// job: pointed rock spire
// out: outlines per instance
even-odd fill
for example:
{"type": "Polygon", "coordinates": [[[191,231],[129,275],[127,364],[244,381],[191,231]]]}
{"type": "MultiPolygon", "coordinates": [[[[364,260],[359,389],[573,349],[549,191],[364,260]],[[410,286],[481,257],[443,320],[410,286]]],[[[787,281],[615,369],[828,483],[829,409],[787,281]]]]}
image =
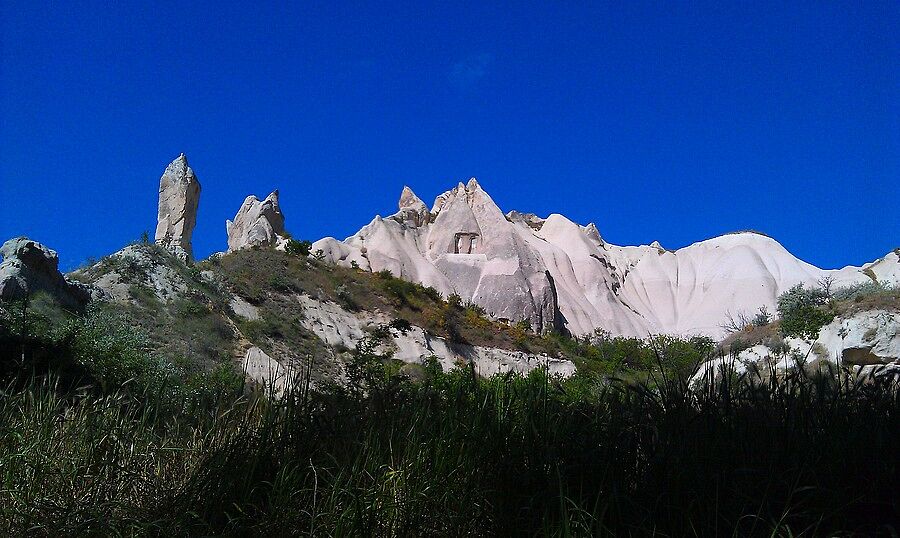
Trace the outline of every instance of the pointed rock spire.
{"type": "Polygon", "coordinates": [[[277,246],[286,241],[286,237],[284,224],[285,220],[279,205],[279,191],[275,190],[261,201],[254,195],[247,196],[235,217],[234,221],[226,221],[226,229],[228,237],[228,251],[230,252],[256,246],[277,246]]]}
{"type": "Polygon", "coordinates": [[[398,205],[400,210],[410,208],[418,211],[424,208],[427,212],[427,207],[421,199],[414,193],[410,187],[404,185],[398,205]]]}
{"type": "Polygon", "coordinates": [[[591,222],[584,228],[585,232],[589,238],[599,242],[601,245],[606,244],[602,237],[595,223],[591,222]]]}
{"type": "Polygon", "coordinates": [[[183,153],[167,166],[160,180],[158,214],[158,223],[154,241],[185,261],[192,259],[191,237],[195,226],[201,186],[193,171],[189,166],[185,155],[183,153]]]}
{"type": "Polygon", "coordinates": [[[400,211],[393,217],[397,220],[410,223],[417,227],[425,224],[428,220],[429,211],[425,204],[408,186],[404,186],[398,205],[400,211]]]}

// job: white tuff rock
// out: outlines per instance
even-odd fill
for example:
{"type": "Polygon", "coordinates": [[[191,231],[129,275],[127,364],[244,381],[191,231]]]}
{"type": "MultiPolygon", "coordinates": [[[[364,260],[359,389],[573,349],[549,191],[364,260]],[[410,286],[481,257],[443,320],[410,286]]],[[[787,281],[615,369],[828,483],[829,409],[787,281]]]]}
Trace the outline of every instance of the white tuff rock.
{"type": "Polygon", "coordinates": [[[291,389],[297,378],[297,372],[289,365],[285,365],[272,358],[258,347],[252,346],[246,352],[243,363],[243,370],[246,375],[264,387],[268,394],[278,396],[283,395],[291,389]]]}
{"type": "Polygon", "coordinates": [[[719,358],[704,363],[692,379],[692,383],[717,379],[723,368],[736,374],[742,374],[750,370],[776,373],[797,368],[802,363],[812,366],[818,363],[828,363],[857,369],[861,373],[871,372],[873,367],[879,367],[873,374],[883,375],[887,372],[895,372],[900,366],[900,312],[881,310],[870,310],[840,316],[821,328],[816,338],[812,340],[790,337],[784,339],[783,346],[774,349],[762,344],[756,345],[742,351],[735,357],[719,358]]]}
{"type": "Polygon", "coordinates": [[[900,253],[894,251],[879,260],[863,266],[824,271],[796,258],[775,240],[755,232],[734,233],[702,241],[674,251],[666,250],[658,242],[643,246],[618,246],[605,242],[593,222],[583,227],[558,214],[543,218],[513,211],[505,215],[474,179],[438,196],[430,213],[410,189],[404,187],[399,212],[387,218],[378,217],[343,242],[329,237],[315,242],[312,251],[321,250],[330,262],[377,271],[387,269],[399,277],[433,287],[446,296],[454,293],[485,308],[491,317],[513,321],[525,320],[538,331],[561,326],[580,336],[601,328],[615,335],[644,337],[660,333],[722,337],[721,325],[727,314],[751,313],[763,306],[774,312],[777,296],[798,283],[811,284],[830,276],[838,286],[877,280],[884,283],[900,283],[900,253]]]}
{"type": "Polygon", "coordinates": [[[399,277],[434,287],[444,295],[457,294],[465,301],[472,301],[484,307],[493,318],[509,320],[526,320],[536,330],[551,329],[556,321],[556,300],[547,266],[515,225],[506,218],[473,177],[466,186],[462,184],[438,197],[430,213],[410,189],[405,188],[401,197],[399,213],[385,219],[378,217],[356,234],[342,243],[328,237],[313,244],[313,251],[321,249],[329,261],[348,264],[355,261],[361,267],[375,271],[388,270],[399,277]]]}
{"type": "Polygon", "coordinates": [[[158,223],[155,235],[155,241],[183,260],[190,260],[193,256],[191,241],[193,231],[196,221],[201,186],[183,153],[168,165],[160,180],[159,194],[158,223]]]}
{"type": "Polygon", "coordinates": [[[228,252],[231,252],[255,246],[283,246],[286,242],[284,223],[285,219],[279,205],[279,194],[277,189],[261,201],[254,195],[247,196],[235,217],[234,221],[226,221],[226,230],[228,238],[228,252]]]}

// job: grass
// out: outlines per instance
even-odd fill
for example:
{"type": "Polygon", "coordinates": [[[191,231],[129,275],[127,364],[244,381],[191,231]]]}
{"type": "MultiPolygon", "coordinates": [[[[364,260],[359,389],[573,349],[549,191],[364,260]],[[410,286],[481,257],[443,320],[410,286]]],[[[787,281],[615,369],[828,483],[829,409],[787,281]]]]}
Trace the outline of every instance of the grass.
{"type": "MultiPolygon", "coordinates": [[[[619,353],[623,364],[641,365],[649,348],[660,368],[635,381],[624,381],[586,369],[566,381],[538,371],[526,377],[507,375],[481,380],[467,367],[444,373],[432,361],[416,372],[417,382],[410,381],[390,356],[377,355],[374,335],[349,352],[348,385],[320,384],[313,390],[303,372],[292,393],[272,401],[240,386],[233,373],[219,369],[187,377],[174,365],[149,358],[146,341],[118,321],[96,313],[56,324],[48,317],[17,318],[17,309],[0,309],[0,356],[4,365],[0,406],[0,534],[14,536],[147,535],[151,536],[244,535],[436,536],[457,535],[596,536],[645,535],[678,536],[872,534],[900,529],[897,452],[900,435],[900,398],[890,386],[854,384],[842,371],[809,378],[801,369],[763,384],[737,383],[726,377],[721,383],[692,391],[681,374],[682,361],[697,358],[680,340],[616,343],[601,338],[593,343],[556,337],[571,353],[619,353]]],[[[200,306],[176,305],[185,316],[203,316],[200,306]]]]}
{"type": "Polygon", "coordinates": [[[61,393],[49,378],[33,378],[7,388],[0,404],[0,481],[0,530],[11,535],[330,535],[379,536],[514,535],[811,536],[843,531],[870,534],[897,526],[898,509],[896,453],[900,424],[896,394],[834,381],[793,377],[773,386],[721,385],[693,393],[675,378],[654,385],[602,384],[583,379],[562,382],[540,373],[480,380],[467,368],[443,375],[432,367],[419,385],[387,374],[363,386],[312,392],[303,388],[279,401],[239,398],[182,413],[160,413],[152,395],[61,393]]]}
{"type": "MultiPolygon", "coordinates": [[[[792,536],[896,534],[900,529],[899,467],[900,393],[893,386],[855,383],[844,371],[792,371],[758,384],[725,378],[716,384],[690,389],[686,380],[696,364],[714,352],[712,342],[661,337],[644,340],[597,335],[579,340],[558,334],[536,335],[522,328],[491,323],[476,307],[389,276],[326,266],[305,258],[252,249],[199,265],[222,274],[226,285],[258,306],[262,320],[238,323],[242,333],[309,361],[293,391],[279,399],[264,399],[224,363],[198,369],[190,357],[153,354],[158,344],[135,329],[131,312],[90,311],[84,318],[0,307],[0,534],[50,536],[115,535],[144,536],[248,535],[373,536],[517,535],[526,536],[792,536]],[[369,309],[379,308],[448,337],[546,351],[579,361],[579,373],[566,381],[541,372],[481,379],[465,366],[444,374],[434,362],[412,370],[376,353],[375,335],[342,354],[349,356],[347,384],[309,383],[314,363],[330,352],[296,323],[302,313],[292,293],[304,293],[369,309]]],[[[135,288],[136,308],[163,308],[155,314],[196,331],[210,331],[206,320],[222,307],[201,290],[188,299],[156,304],[143,288],[135,288]]]]}

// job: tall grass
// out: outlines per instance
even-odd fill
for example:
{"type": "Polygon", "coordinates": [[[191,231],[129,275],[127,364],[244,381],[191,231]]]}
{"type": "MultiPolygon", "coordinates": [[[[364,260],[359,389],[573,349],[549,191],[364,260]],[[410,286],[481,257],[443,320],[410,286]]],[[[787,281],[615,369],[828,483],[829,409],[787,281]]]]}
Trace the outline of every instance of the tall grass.
{"type": "Polygon", "coordinates": [[[370,378],[365,387],[310,389],[306,383],[279,400],[245,397],[196,406],[159,405],[154,394],[61,391],[48,376],[10,384],[0,400],[0,533],[14,535],[290,535],[389,536],[446,535],[659,535],[664,536],[873,534],[898,529],[898,396],[892,390],[854,384],[833,376],[812,379],[798,374],[759,386],[728,381],[691,391],[683,380],[667,378],[639,385],[580,378],[562,382],[537,371],[527,377],[499,376],[485,381],[466,368],[443,374],[431,366],[427,380],[417,385],[395,377],[370,378]]]}

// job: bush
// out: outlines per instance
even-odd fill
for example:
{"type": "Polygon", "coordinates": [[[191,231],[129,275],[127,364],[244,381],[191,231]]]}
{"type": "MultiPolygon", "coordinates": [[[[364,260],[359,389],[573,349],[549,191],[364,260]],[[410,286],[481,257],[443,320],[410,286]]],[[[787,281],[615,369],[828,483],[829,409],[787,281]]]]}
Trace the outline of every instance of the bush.
{"type": "Polygon", "coordinates": [[[434,302],[441,302],[442,298],[441,294],[434,287],[428,286],[423,286],[422,291],[423,295],[429,299],[434,302]]]}
{"type": "Polygon", "coordinates": [[[485,317],[487,314],[486,310],[483,307],[472,301],[466,301],[464,305],[464,309],[468,312],[472,312],[473,315],[480,317],[485,317]]]}
{"type": "Polygon", "coordinates": [[[311,251],[312,243],[307,240],[298,241],[298,240],[291,239],[287,242],[285,250],[288,254],[305,257],[309,256],[311,251]]]}
{"type": "Polygon", "coordinates": [[[354,300],[352,295],[347,285],[345,284],[341,284],[335,287],[335,296],[339,301],[342,305],[350,310],[357,310],[358,306],[354,300]]]}
{"type": "Polygon", "coordinates": [[[780,295],[777,300],[778,313],[781,320],[781,330],[785,336],[797,336],[807,338],[816,338],[820,329],[834,318],[834,313],[828,306],[828,293],[823,288],[804,288],[803,284],[798,284],[780,295]]]}
{"type": "Polygon", "coordinates": [[[83,318],[73,320],[61,328],[58,338],[69,341],[74,359],[79,363],[85,366],[105,390],[122,387],[127,383],[135,385],[138,391],[144,390],[159,391],[166,385],[175,384],[175,370],[171,364],[151,354],[149,341],[124,320],[112,314],[94,310],[83,318]]]}
{"type": "Polygon", "coordinates": [[[858,302],[864,298],[875,296],[888,295],[896,292],[897,288],[878,282],[870,281],[836,289],[833,293],[833,299],[836,301],[849,301],[858,302]]]}
{"type": "Polygon", "coordinates": [[[719,326],[724,330],[726,334],[733,334],[741,332],[749,332],[755,327],[762,327],[772,322],[772,317],[765,305],[759,307],[756,313],[751,316],[743,312],[740,312],[736,314],[726,311],[726,320],[719,326]]]}
{"type": "Polygon", "coordinates": [[[764,305],[759,307],[759,308],[752,320],[752,324],[757,327],[761,327],[770,323],[772,320],[771,314],[769,312],[767,307],[764,305]]]}

